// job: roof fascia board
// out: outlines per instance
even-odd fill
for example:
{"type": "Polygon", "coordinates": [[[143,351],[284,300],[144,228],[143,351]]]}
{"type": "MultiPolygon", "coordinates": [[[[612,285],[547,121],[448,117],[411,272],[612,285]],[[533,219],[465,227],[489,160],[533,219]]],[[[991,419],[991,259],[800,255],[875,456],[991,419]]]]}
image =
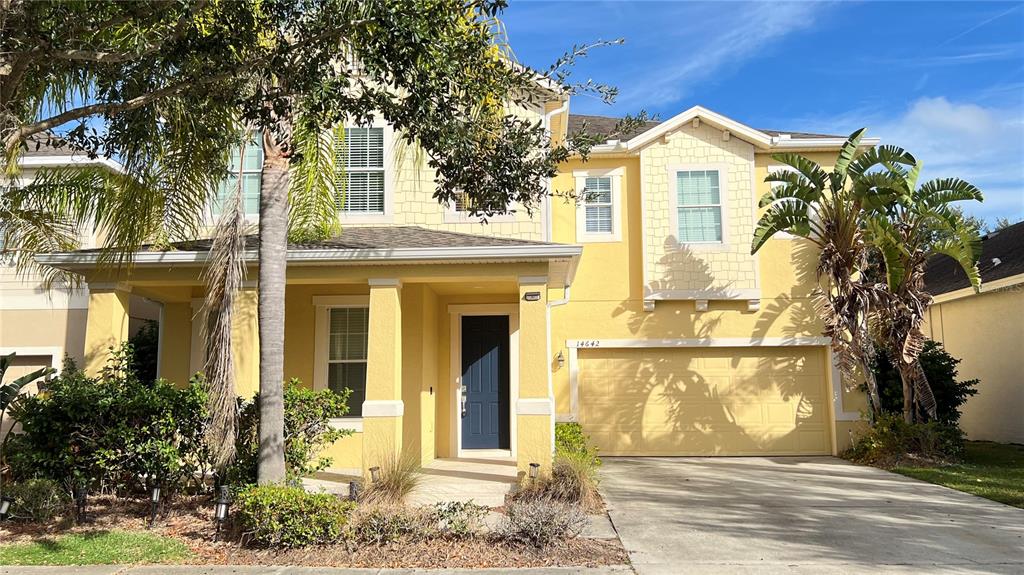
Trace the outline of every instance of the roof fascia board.
{"type": "Polygon", "coordinates": [[[666,134],[677,129],[695,118],[699,118],[721,129],[730,131],[731,134],[748,141],[761,148],[769,148],[774,141],[771,136],[700,106],[695,106],[662,123],[650,130],[638,135],[626,142],[626,148],[635,149],[646,145],[666,134]]]}
{"type": "MultiPolygon", "coordinates": [[[[306,263],[315,264],[329,262],[355,262],[447,261],[489,259],[520,259],[525,258],[546,259],[578,257],[582,252],[582,247],[577,245],[547,245],[529,246],[491,246],[424,248],[288,250],[287,261],[298,264],[306,263]]],[[[134,265],[197,264],[205,262],[209,256],[209,252],[188,251],[138,252],[133,261],[134,265]]],[[[59,267],[90,267],[100,262],[101,253],[66,253],[42,254],[36,257],[37,263],[59,267]]],[[[245,261],[258,261],[258,251],[247,249],[244,256],[245,261]]]]}
{"type": "Polygon", "coordinates": [[[58,167],[62,167],[80,165],[100,165],[118,173],[123,173],[123,167],[118,163],[107,158],[90,158],[86,156],[60,155],[62,156],[23,156],[18,161],[19,166],[23,168],[58,167]]]}
{"type": "Polygon", "coordinates": [[[933,304],[939,304],[981,294],[994,292],[1021,284],[1024,284],[1024,273],[1014,275],[982,283],[978,292],[972,287],[963,288],[948,292],[936,295],[933,299],[933,304]]]}

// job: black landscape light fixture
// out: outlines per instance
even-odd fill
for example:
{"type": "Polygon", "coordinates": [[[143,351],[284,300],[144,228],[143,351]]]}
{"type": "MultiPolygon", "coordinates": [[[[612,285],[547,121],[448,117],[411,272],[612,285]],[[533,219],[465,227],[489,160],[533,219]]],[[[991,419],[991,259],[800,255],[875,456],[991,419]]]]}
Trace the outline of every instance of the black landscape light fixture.
{"type": "Polygon", "coordinates": [[[5,495],[0,498],[0,520],[6,520],[10,512],[10,509],[13,504],[13,499],[9,496],[5,495]]]}
{"type": "Polygon", "coordinates": [[[529,464],[529,476],[531,483],[535,484],[539,475],[540,464],[533,462],[529,464]]]}
{"type": "Polygon", "coordinates": [[[222,485],[219,489],[219,494],[216,502],[215,511],[216,531],[214,541],[218,541],[223,523],[227,520],[230,501],[230,494],[228,486],[222,485]]]}
{"type": "Polygon", "coordinates": [[[380,466],[375,466],[368,469],[371,477],[371,482],[375,483],[379,480],[380,476],[380,466]]]}
{"type": "Polygon", "coordinates": [[[359,494],[359,483],[356,481],[349,481],[349,501],[357,501],[359,494]]]}
{"type": "Polygon", "coordinates": [[[79,523],[83,523],[86,517],[87,497],[87,487],[84,480],[79,480],[73,489],[73,499],[75,504],[76,514],[76,521],[79,523]]]}
{"type": "Polygon", "coordinates": [[[159,485],[155,485],[151,491],[150,504],[151,502],[151,513],[148,527],[152,528],[156,520],[161,496],[161,489],[159,485]]]}

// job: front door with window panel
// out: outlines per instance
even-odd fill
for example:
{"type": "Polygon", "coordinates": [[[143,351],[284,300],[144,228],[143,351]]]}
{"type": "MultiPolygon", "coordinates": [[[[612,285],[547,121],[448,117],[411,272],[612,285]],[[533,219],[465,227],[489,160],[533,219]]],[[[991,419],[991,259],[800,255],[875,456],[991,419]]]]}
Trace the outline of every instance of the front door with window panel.
{"type": "Polygon", "coordinates": [[[461,405],[462,449],[508,449],[510,445],[510,387],[509,316],[463,316],[461,322],[462,389],[461,387],[461,405]]]}

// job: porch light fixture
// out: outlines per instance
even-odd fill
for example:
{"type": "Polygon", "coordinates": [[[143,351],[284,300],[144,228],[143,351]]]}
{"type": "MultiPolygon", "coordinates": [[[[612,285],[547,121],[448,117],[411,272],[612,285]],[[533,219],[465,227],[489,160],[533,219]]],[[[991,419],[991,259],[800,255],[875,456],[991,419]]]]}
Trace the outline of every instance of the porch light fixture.
{"type": "Polygon", "coordinates": [[[10,496],[4,495],[6,496],[0,497],[0,520],[4,520],[7,519],[13,500],[10,496]]]}
{"type": "Polygon", "coordinates": [[[371,482],[375,483],[379,480],[380,474],[380,466],[376,466],[369,468],[371,482]]]}
{"type": "Polygon", "coordinates": [[[230,503],[230,494],[228,486],[222,485],[219,489],[219,493],[215,508],[215,513],[216,529],[214,541],[218,541],[222,527],[228,516],[228,511],[230,503]]]}
{"type": "Polygon", "coordinates": [[[532,483],[536,483],[536,481],[539,475],[540,464],[533,462],[529,464],[529,477],[532,483]]]}
{"type": "Polygon", "coordinates": [[[529,302],[533,302],[540,301],[541,297],[541,292],[526,292],[524,296],[524,300],[529,302]]]}
{"type": "Polygon", "coordinates": [[[151,503],[151,513],[148,528],[152,528],[156,520],[161,494],[161,489],[158,484],[152,488],[150,501],[151,503]]]}
{"type": "Polygon", "coordinates": [[[560,349],[556,357],[557,364],[560,369],[564,367],[565,363],[565,358],[563,353],[560,349]]]}

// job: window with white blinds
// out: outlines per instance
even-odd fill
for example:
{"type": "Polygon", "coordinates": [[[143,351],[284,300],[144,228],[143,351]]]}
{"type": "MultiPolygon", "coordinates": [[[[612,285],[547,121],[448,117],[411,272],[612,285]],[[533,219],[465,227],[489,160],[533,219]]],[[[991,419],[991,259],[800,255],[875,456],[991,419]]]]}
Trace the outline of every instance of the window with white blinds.
{"type": "Polygon", "coordinates": [[[678,231],[679,243],[714,243],[722,241],[722,211],[719,172],[715,170],[676,171],[678,231]]]}
{"type": "Polygon", "coordinates": [[[362,405],[365,400],[369,319],[369,309],[364,307],[345,307],[329,309],[329,342],[327,378],[328,388],[339,393],[346,389],[352,390],[348,402],[350,416],[361,416],[362,405]]]}
{"type": "Polygon", "coordinates": [[[232,149],[229,162],[227,177],[221,181],[217,188],[217,193],[212,205],[212,211],[215,216],[222,213],[225,204],[237,192],[239,184],[239,176],[241,181],[242,204],[246,215],[258,215],[261,178],[263,163],[263,152],[262,145],[258,142],[249,142],[242,151],[238,146],[232,149]]]}
{"type": "Polygon", "coordinates": [[[337,181],[338,190],[337,203],[340,210],[350,213],[383,214],[385,209],[384,129],[372,127],[367,128],[353,127],[345,129],[345,137],[336,142],[336,160],[338,168],[337,181]]]}
{"type": "Polygon", "coordinates": [[[585,213],[585,227],[587,233],[613,233],[613,210],[612,177],[586,177],[585,182],[585,188],[583,198],[585,213]]]}

